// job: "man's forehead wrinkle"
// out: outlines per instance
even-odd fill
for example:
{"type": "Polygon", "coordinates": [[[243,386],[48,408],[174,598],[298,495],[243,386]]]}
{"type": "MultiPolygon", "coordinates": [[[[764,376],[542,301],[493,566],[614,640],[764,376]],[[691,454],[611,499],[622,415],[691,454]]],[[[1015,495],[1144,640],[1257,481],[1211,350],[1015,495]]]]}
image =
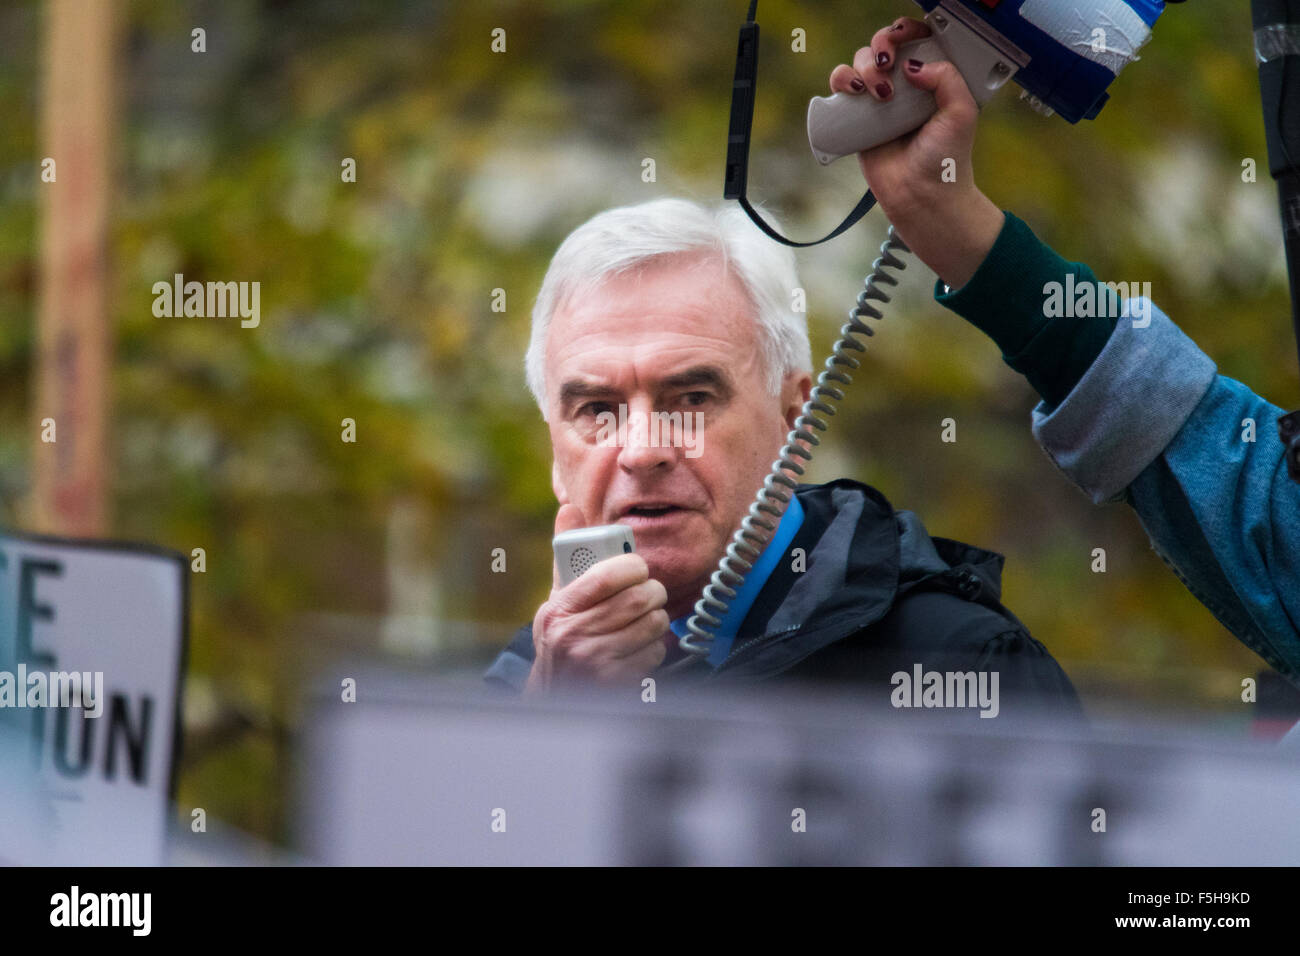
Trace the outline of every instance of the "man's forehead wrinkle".
{"type": "Polygon", "coordinates": [[[650,301],[592,301],[556,317],[547,344],[562,353],[580,348],[592,348],[591,340],[596,339],[601,346],[635,348],[654,341],[661,349],[671,343],[683,347],[706,344],[734,351],[738,339],[755,339],[758,325],[750,312],[733,308],[719,308],[692,303],[690,308],[679,308],[677,303],[660,304],[650,301]]]}
{"type": "Polygon", "coordinates": [[[618,361],[644,359],[666,354],[689,352],[699,352],[703,355],[715,354],[733,357],[744,350],[739,347],[735,338],[722,332],[703,331],[679,332],[662,329],[648,329],[643,332],[617,331],[605,328],[566,335],[556,343],[555,358],[562,362],[573,356],[588,356],[600,361],[618,361]]]}
{"type": "Polygon", "coordinates": [[[676,270],[667,268],[668,263],[610,277],[585,295],[570,299],[554,314],[545,349],[546,376],[559,397],[567,382],[601,386],[631,395],[645,387],[663,389],[662,379],[695,366],[714,365],[728,372],[724,385],[735,391],[764,370],[752,304],[729,271],[725,273],[719,263],[709,270],[703,262],[686,265],[678,258],[676,270]]]}
{"type": "Polygon", "coordinates": [[[676,342],[663,344],[639,343],[635,345],[609,343],[593,348],[583,348],[575,341],[572,348],[564,348],[555,363],[563,382],[578,381],[589,384],[628,377],[635,386],[650,378],[660,385],[665,380],[701,366],[713,366],[722,373],[724,383],[735,386],[736,371],[749,369],[757,363],[757,352],[752,346],[740,346],[725,338],[710,339],[707,344],[696,342],[676,342]]]}

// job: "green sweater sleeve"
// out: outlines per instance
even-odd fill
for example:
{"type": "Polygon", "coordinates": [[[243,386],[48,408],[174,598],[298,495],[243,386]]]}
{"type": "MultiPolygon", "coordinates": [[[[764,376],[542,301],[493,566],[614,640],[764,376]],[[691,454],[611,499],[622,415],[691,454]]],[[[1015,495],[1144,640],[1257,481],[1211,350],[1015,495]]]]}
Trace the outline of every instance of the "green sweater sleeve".
{"type": "Polygon", "coordinates": [[[1049,406],[1056,406],[1067,396],[1103,349],[1116,325],[1119,312],[1118,297],[1097,279],[1086,264],[1068,262],[1037,238],[1027,224],[1006,210],[1004,224],[994,245],[969,282],[953,291],[937,280],[934,299],[987,333],[1002,350],[1004,362],[1024,376],[1049,406]],[[1087,285],[1092,287],[1086,300],[1081,294],[1087,285]]]}

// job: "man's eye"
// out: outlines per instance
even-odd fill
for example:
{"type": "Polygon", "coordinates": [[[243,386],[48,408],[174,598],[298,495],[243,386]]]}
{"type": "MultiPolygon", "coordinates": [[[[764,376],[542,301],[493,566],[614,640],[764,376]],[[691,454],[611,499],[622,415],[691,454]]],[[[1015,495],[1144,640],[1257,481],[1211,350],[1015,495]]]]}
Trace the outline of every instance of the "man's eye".
{"type": "Polygon", "coordinates": [[[612,412],[612,407],[609,402],[587,402],[579,408],[577,413],[578,417],[583,417],[590,416],[595,417],[604,412],[612,412]]]}
{"type": "Polygon", "coordinates": [[[684,397],[685,404],[692,406],[699,406],[705,404],[712,398],[711,393],[700,391],[687,393],[684,397]]]}

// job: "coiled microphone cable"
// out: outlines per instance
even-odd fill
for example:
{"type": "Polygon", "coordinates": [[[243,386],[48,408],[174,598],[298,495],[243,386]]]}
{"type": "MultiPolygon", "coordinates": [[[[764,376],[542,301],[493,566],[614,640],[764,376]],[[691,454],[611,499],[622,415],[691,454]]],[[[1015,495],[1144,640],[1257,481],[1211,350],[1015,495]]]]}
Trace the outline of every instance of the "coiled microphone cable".
{"type": "Polygon", "coordinates": [[[903,271],[907,264],[894,253],[910,253],[892,225],[853,308],[848,311],[849,321],[840,328],[840,336],[782,449],[725,552],[686,625],[689,634],[680,637],[679,646],[688,656],[662,669],[664,674],[679,672],[710,655],[718,628],[746,575],[771,539],[798,483],[794,476],[802,476],[813,456],[812,447],[821,443],[814,431],[826,432],[829,424],[816,413],[832,416],[837,412],[833,403],[844,400],[842,387],[852,383],[851,373],[862,365],[850,352],[866,353],[866,345],[855,336],[871,337],[875,332],[862,318],[883,319],[882,313],[872,302],[889,303],[891,298],[879,285],[898,286],[898,278],[887,270],[903,271]]]}

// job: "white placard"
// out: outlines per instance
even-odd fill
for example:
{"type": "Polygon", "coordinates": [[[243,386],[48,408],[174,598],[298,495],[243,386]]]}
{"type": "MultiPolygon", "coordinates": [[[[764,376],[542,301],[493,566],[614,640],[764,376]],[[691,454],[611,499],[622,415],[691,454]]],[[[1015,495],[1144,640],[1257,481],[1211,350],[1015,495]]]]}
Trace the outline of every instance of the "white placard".
{"type": "Polygon", "coordinates": [[[0,532],[0,721],[10,739],[22,741],[20,758],[11,743],[6,769],[19,764],[29,785],[23,803],[36,819],[0,821],[0,860],[28,864],[96,864],[153,865],[162,862],[169,800],[172,792],[186,638],[188,565],[183,555],[146,546],[68,540],[0,532]],[[86,707],[31,707],[34,671],[104,675],[94,718],[86,707]],[[4,694],[6,679],[17,694],[4,694]],[[26,688],[16,679],[25,673],[26,688]]]}

